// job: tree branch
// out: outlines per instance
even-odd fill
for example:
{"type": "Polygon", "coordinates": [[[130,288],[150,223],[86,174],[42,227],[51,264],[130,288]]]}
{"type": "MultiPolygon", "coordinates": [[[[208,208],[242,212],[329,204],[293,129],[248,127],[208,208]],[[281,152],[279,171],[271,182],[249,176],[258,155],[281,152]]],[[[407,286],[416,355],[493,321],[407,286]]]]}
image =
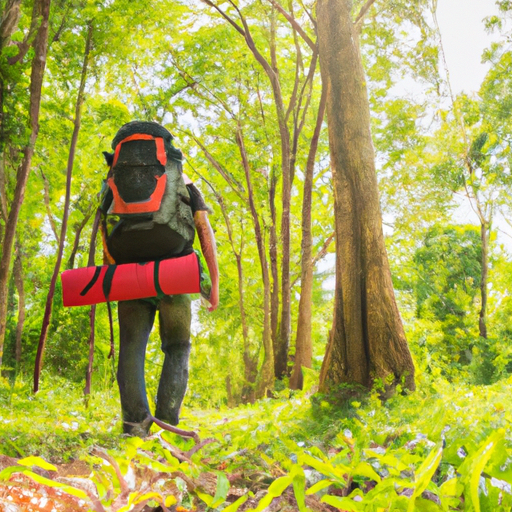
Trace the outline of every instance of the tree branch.
{"type": "Polygon", "coordinates": [[[365,4],[364,4],[356,17],[354,24],[357,32],[361,31],[363,21],[365,16],[371,7],[375,2],[377,0],[367,0],[365,4]]]}
{"type": "MultiPolygon", "coordinates": [[[[324,242],[324,243],[321,248],[311,261],[311,266],[315,266],[317,262],[324,258],[326,255],[329,247],[335,237],[335,232],[333,232],[324,242]]],[[[291,288],[293,288],[296,284],[299,279],[298,275],[293,281],[291,284],[291,288]]]]}
{"type": "Polygon", "coordinates": [[[49,187],[49,183],[47,178],[42,169],[40,172],[43,179],[44,189],[44,202],[47,213],[48,219],[54,236],[56,241],[59,242],[59,236],[57,226],[55,220],[51,211],[50,202],[49,187]]]}
{"type": "MultiPolygon", "coordinates": [[[[212,7],[220,13],[222,17],[224,17],[242,36],[246,37],[245,31],[231,18],[215,4],[209,0],[200,0],[204,3],[212,7]]],[[[235,7],[239,13],[238,8],[235,7]]]]}
{"type": "Polygon", "coordinates": [[[242,184],[237,181],[209,152],[199,139],[195,137],[192,133],[184,131],[187,135],[191,137],[201,149],[208,160],[224,179],[227,183],[241,200],[245,203],[247,203],[247,198],[243,195],[245,194],[245,190],[242,184]]]}
{"type": "Polygon", "coordinates": [[[274,6],[287,20],[292,26],[296,32],[297,32],[313,51],[315,51],[316,45],[292,16],[275,0],[269,0],[274,6]]]}

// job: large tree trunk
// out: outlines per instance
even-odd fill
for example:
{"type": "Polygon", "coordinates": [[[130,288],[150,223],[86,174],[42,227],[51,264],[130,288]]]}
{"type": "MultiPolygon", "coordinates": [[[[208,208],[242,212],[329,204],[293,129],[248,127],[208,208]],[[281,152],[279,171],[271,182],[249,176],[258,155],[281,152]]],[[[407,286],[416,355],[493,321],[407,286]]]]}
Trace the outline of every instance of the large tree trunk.
{"type": "Polygon", "coordinates": [[[401,381],[407,389],[414,389],[414,366],[406,341],[394,294],[384,241],[373,148],[370,130],[369,104],[357,35],[351,17],[351,0],[319,0],[317,9],[319,46],[322,81],[327,90],[327,113],[335,205],[336,269],[335,304],[333,327],[323,364],[320,379],[320,388],[326,392],[334,385],[342,383],[359,384],[369,388],[379,379],[389,393],[401,381]]]}
{"type": "Polygon", "coordinates": [[[301,246],[302,250],[301,273],[301,291],[298,316],[294,366],[289,385],[291,389],[302,389],[303,385],[302,367],[311,368],[312,358],[311,324],[312,306],[313,271],[314,267],[312,260],[312,217],[311,213],[314,170],[315,161],[322,124],[325,112],[326,100],[326,92],[323,88],[320,102],[315,129],[311,143],[306,168],[304,187],[302,211],[302,237],[301,246]]]}
{"type": "Polygon", "coordinates": [[[92,38],[93,28],[91,22],[88,29],[80,82],[75,108],[74,130],[72,135],[68,157],[67,167],[66,188],[64,209],[56,261],[48,293],[35,363],[34,382],[34,393],[38,392],[38,386],[39,378],[42,367],[43,358],[47,335],[52,313],[53,299],[64,251],[71,196],[71,182],[77,143],[81,125],[81,112],[84,99],[84,95],[92,38]]]}
{"type": "Polygon", "coordinates": [[[11,207],[5,228],[5,233],[2,248],[2,256],[0,262],[0,366],[1,366],[6,327],[7,299],[7,289],[17,222],[23,201],[35,146],[39,129],[39,115],[43,78],[46,62],[48,39],[49,16],[51,0],[39,0],[34,6],[34,17],[41,20],[34,43],[34,56],[32,62],[32,67],[30,85],[30,104],[29,108],[30,134],[28,144],[23,149],[24,158],[17,174],[16,185],[11,207]]]}

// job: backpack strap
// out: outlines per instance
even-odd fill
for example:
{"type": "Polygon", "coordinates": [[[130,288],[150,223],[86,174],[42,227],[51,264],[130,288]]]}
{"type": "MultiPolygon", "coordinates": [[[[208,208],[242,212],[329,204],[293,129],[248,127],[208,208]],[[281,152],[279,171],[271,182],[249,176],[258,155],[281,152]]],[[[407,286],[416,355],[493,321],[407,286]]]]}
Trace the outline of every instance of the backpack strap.
{"type": "Polygon", "coordinates": [[[161,137],[155,137],[151,135],[147,134],[134,134],[120,141],[116,146],[113,160],[112,167],[115,167],[120,152],[121,146],[123,143],[136,140],[154,140],[156,145],[157,158],[161,165],[165,167],[167,161],[167,157],[164,144],[164,139],[161,137]]]}

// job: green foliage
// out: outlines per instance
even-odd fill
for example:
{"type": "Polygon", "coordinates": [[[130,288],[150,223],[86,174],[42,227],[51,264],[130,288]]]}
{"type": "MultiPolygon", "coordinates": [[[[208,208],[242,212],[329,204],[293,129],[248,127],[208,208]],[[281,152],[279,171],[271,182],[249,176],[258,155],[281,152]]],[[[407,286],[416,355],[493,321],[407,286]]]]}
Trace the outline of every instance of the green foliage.
{"type": "MultiPolygon", "coordinates": [[[[196,510],[245,510],[262,511],[272,503],[280,510],[316,511],[322,509],[321,501],[341,510],[376,511],[383,509],[448,511],[452,510],[507,511],[512,504],[512,445],[505,433],[512,419],[509,394],[510,379],[485,387],[452,385],[440,379],[434,381],[420,373],[418,392],[405,396],[397,395],[383,404],[375,394],[358,401],[348,398],[353,415],[339,413],[339,406],[317,398],[317,407],[311,408],[308,391],[231,410],[199,411],[186,415],[187,430],[192,426],[202,438],[211,438],[216,441],[203,446],[186,460],[182,457],[194,444],[153,427],[153,434],[145,440],[119,437],[120,424],[111,407],[116,398],[105,394],[93,395],[90,409],[85,410],[77,389],[57,382],[54,389],[44,389],[35,397],[29,397],[29,391],[20,381],[13,387],[2,381],[2,417],[0,434],[4,453],[23,458],[0,474],[1,486],[19,486],[19,475],[25,475],[47,490],[57,487],[63,492],[89,503],[92,495],[85,491],[92,484],[104,509],[111,510],[122,505],[133,511],[137,503],[174,505],[196,510]],[[90,467],[88,473],[69,479],[51,476],[70,455],[83,458],[90,467]],[[28,428],[33,430],[33,438],[24,435],[28,428]],[[73,416],[69,415],[69,403],[73,403],[73,416]],[[108,451],[97,446],[107,443],[108,451]],[[67,408],[61,402],[66,397],[67,408]]],[[[312,373],[306,380],[308,390],[316,377],[312,373]]]]}

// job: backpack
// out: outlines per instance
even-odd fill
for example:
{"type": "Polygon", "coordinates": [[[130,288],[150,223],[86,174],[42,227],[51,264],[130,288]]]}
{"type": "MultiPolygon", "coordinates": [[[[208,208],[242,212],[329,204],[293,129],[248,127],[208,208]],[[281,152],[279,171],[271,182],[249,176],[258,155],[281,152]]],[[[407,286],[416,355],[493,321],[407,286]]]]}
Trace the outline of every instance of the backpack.
{"type": "Polygon", "coordinates": [[[107,217],[114,216],[119,219],[111,233],[106,236],[106,244],[109,252],[117,263],[129,263],[154,260],[182,255],[191,251],[195,233],[195,228],[188,191],[182,173],[182,153],[172,146],[173,136],[158,123],[136,121],[123,125],[111,142],[114,153],[105,155],[110,166],[106,182],[107,187],[100,208],[107,217]]]}

